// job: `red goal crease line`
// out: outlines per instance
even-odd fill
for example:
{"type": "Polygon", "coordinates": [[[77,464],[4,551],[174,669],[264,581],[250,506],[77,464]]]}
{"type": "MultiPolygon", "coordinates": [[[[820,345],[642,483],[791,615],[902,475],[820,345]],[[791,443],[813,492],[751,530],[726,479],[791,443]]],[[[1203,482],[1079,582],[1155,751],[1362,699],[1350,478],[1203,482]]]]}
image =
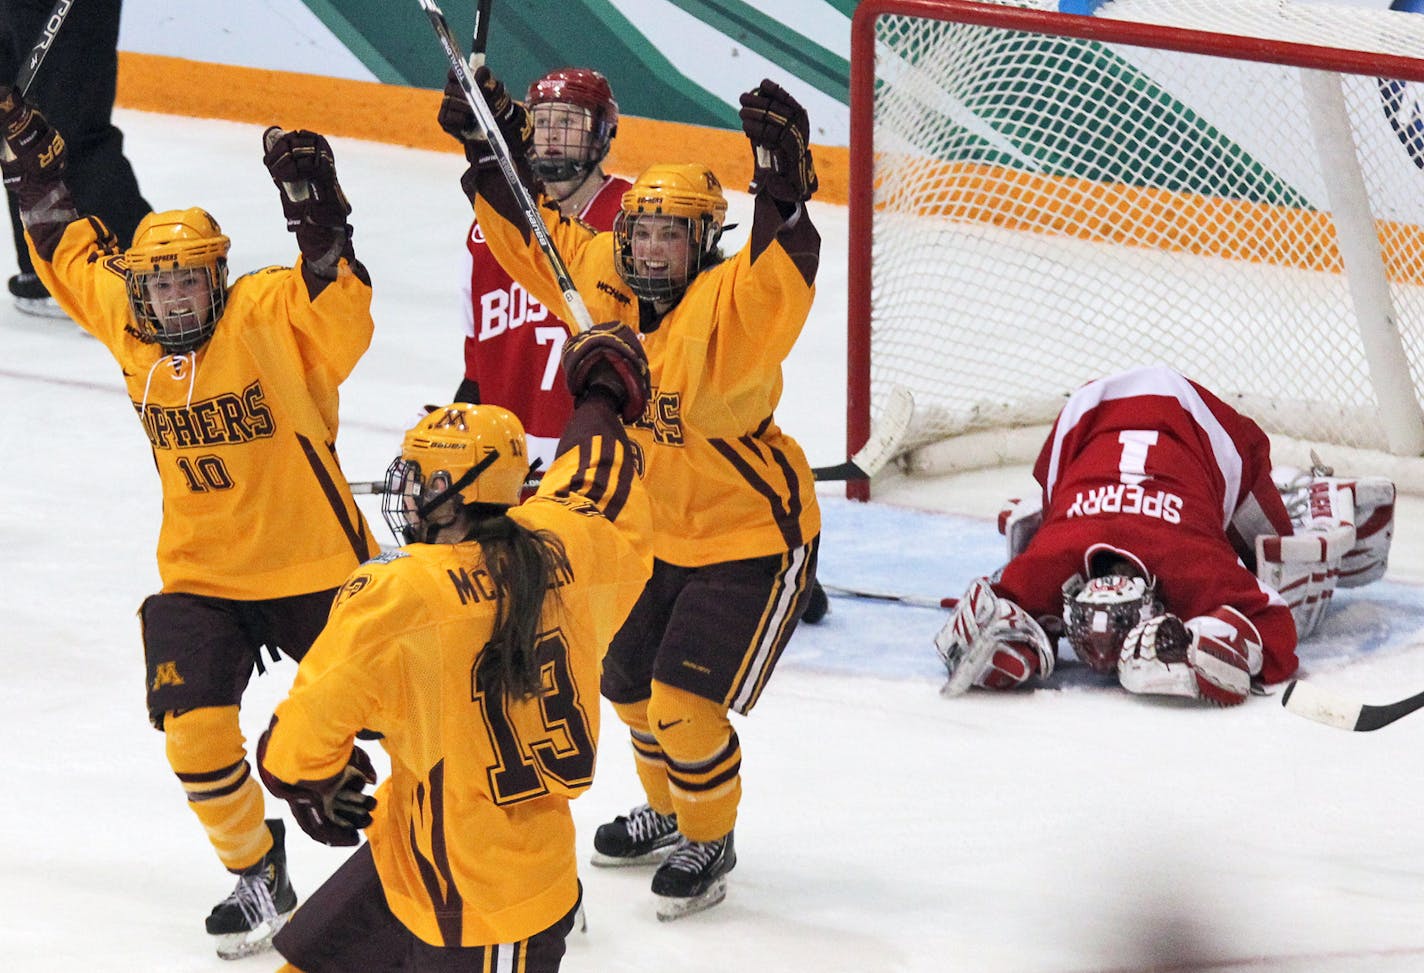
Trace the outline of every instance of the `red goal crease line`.
{"type": "MultiPolygon", "coordinates": [[[[915,199],[908,209],[897,209],[898,199],[882,195],[883,187],[877,183],[875,211],[954,220],[1012,230],[1050,233],[1086,241],[1186,253],[1336,274],[1344,272],[1332,216],[1318,210],[1063,176],[1047,176],[1001,166],[925,159],[917,168],[915,199]]],[[[1424,285],[1424,227],[1395,221],[1375,221],[1387,275],[1394,283],[1424,285]]]]}

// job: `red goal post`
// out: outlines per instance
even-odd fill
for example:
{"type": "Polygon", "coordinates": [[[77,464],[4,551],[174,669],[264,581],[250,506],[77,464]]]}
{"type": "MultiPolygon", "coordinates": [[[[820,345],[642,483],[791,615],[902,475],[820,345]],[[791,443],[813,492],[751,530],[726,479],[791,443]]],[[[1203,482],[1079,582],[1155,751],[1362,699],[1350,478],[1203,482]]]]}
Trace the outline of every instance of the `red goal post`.
{"type": "MultiPolygon", "coordinates": [[[[852,453],[863,444],[891,387],[906,386],[916,397],[916,420],[901,468],[929,475],[1032,458],[1065,395],[1085,381],[1133,365],[1163,362],[1200,381],[1256,419],[1272,435],[1277,461],[1307,465],[1310,447],[1345,473],[1383,472],[1417,493],[1424,489],[1424,412],[1418,392],[1424,368],[1424,88],[1424,16],[1273,0],[1114,0],[1091,16],[1059,12],[1053,0],[989,3],[970,0],[861,0],[852,22],[847,440],[852,453]]],[[[868,485],[852,483],[850,495],[865,498],[868,485]]]]}

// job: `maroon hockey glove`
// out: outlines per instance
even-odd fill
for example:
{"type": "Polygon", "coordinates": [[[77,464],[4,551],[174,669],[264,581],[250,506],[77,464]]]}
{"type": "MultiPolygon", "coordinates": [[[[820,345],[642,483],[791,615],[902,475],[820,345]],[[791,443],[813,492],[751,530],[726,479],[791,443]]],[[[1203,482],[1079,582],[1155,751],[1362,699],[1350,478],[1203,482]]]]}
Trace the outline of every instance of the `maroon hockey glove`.
{"type": "Polygon", "coordinates": [[[453,69],[447,73],[447,79],[437,117],[440,127],[455,140],[463,144],[483,138],[479,123],[464,94],[453,69]]]}
{"type": "Polygon", "coordinates": [[[806,111],[788,92],[770,80],[763,80],[758,87],[740,96],[742,126],[754,149],[755,169],[750,191],[754,194],[764,191],[775,199],[789,204],[808,200],[819,186],[809,146],[809,125],[806,111]]]}
{"type": "Polygon", "coordinates": [[[351,212],[351,207],[342,190],[337,179],[332,151],[326,139],[320,134],[305,130],[284,131],[272,126],[264,134],[264,163],[279,191],[289,231],[296,231],[304,222],[327,227],[342,227],[351,212]]]}
{"type": "MultiPolygon", "coordinates": [[[[486,66],[481,65],[473,74],[476,89],[484,98],[513,158],[518,161],[526,158],[533,145],[533,118],[523,104],[510,98],[502,82],[495,77],[486,66]]],[[[448,75],[438,119],[443,129],[465,145],[468,162],[486,164],[494,159],[472,109],[468,104],[452,70],[448,75]]]]}
{"type": "Polygon", "coordinates": [[[0,86],[0,128],[4,141],[4,151],[0,153],[0,160],[3,164],[5,186],[9,187],[25,178],[56,180],[62,176],[66,163],[66,147],[63,137],[50,126],[42,114],[24,101],[18,92],[8,86],[0,86]]]}
{"type": "Polygon", "coordinates": [[[618,404],[620,414],[625,422],[633,422],[642,415],[650,394],[650,377],[648,361],[640,339],[627,325],[611,322],[598,325],[569,339],[565,344],[562,354],[562,364],[568,388],[577,401],[594,389],[602,389],[612,395],[618,404]]]}
{"type": "Polygon", "coordinates": [[[291,785],[270,774],[263,763],[272,727],[268,727],[259,741],[257,758],[260,776],[270,792],[288,803],[299,826],[313,839],[330,846],[353,846],[360,843],[359,830],[370,826],[376,799],[364,793],[364,785],[376,783],[376,775],[368,756],[362,748],[354,745],[347,765],[341,772],[323,781],[305,781],[291,785]]]}

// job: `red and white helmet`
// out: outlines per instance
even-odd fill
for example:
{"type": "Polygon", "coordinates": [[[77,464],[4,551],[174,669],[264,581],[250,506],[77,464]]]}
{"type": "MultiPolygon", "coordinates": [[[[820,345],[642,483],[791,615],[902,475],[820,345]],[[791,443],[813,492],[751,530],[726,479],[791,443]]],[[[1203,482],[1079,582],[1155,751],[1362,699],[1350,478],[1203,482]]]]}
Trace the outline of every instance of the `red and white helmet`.
{"type": "Polygon", "coordinates": [[[1165,611],[1156,593],[1156,579],[1139,557],[1131,551],[1100,542],[1090,545],[1083,554],[1083,575],[1075,575],[1063,588],[1063,618],[1067,640],[1078,658],[1097,673],[1115,672],[1121,649],[1129,630],[1165,611]]]}
{"type": "Polygon", "coordinates": [[[606,156],[618,126],[619,110],[608,81],[599,71],[586,68],[561,68],[549,72],[532,83],[527,93],[526,104],[533,116],[536,133],[535,146],[529,162],[535,174],[545,181],[562,182],[584,177],[606,156]],[[554,139],[554,148],[549,148],[549,140],[539,138],[541,124],[558,128],[578,129],[582,134],[578,139],[554,139]]]}

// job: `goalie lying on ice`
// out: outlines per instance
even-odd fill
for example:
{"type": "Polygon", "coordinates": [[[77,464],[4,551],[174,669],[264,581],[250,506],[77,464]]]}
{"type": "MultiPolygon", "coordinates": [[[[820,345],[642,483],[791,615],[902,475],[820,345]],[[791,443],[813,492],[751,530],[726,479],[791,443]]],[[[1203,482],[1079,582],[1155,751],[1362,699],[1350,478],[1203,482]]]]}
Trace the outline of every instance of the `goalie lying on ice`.
{"type": "Polygon", "coordinates": [[[958,695],[973,686],[1004,690],[1053,673],[1058,637],[1065,637],[1079,660],[1097,673],[1112,674],[1133,693],[1182,696],[1230,706],[1244,701],[1254,683],[1280,683],[1297,670],[1296,643],[1318,626],[1337,584],[1351,587],[1379,579],[1385,570],[1393,525],[1395,486],[1385,478],[1341,479],[1319,466],[1308,472],[1271,468],[1269,441],[1257,425],[1196,383],[1163,366],[1126,371],[1091,382],[1069,397],[1038,457],[1033,474],[1043,488],[1039,502],[1013,502],[999,517],[1011,559],[995,577],[976,578],[934,641],[948,672],[944,695],[958,695]]]}

